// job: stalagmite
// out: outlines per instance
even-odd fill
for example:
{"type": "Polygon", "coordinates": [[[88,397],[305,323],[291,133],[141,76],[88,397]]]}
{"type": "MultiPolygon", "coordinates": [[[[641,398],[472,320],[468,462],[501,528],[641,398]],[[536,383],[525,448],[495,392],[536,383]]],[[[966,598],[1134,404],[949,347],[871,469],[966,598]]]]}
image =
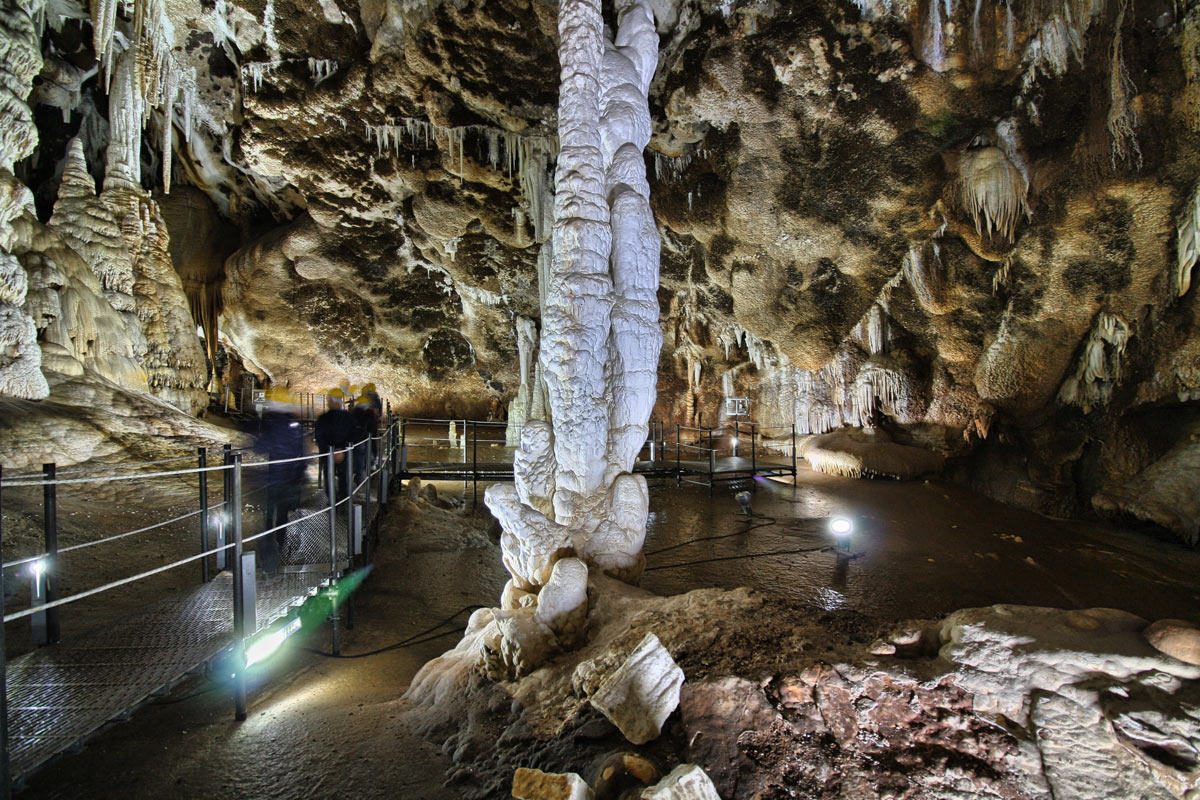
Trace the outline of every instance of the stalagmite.
{"type": "Polygon", "coordinates": [[[506,446],[515,447],[520,443],[521,430],[530,418],[531,398],[537,387],[533,382],[535,376],[532,368],[533,358],[536,352],[537,340],[536,323],[531,319],[521,316],[516,319],[516,328],[519,364],[519,384],[516,396],[510,403],[506,431],[506,446]]]}
{"type": "MultiPolygon", "coordinates": [[[[514,463],[515,486],[496,484],[487,490],[486,501],[503,526],[502,548],[514,591],[536,595],[550,579],[556,560],[571,552],[584,564],[627,580],[637,580],[644,562],[641,551],[649,505],[645,479],[630,473],[637,452],[645,438],[655,390],[656,369],[661,340],[657,318],[659,240],[650,209],[643,154],[651,132],[647,95],[657,60],[657,35],[648,0],[618,2],[619,26],[615,43],[606,42],[599,4],[585,0],[562,3],[559,18],[561,79],[559,126],[560,155],[557,169],[551,271],[546,292],[539,362],[547,385],[551,423],[527,422],[514,463]]],[[[487,662],[495,671],[521,674],[562,644],[552,622],[549,634],[503,608],[487,662]]],[[[575,573],[575,581],[586,580],[585,572],[575,573]]]]}

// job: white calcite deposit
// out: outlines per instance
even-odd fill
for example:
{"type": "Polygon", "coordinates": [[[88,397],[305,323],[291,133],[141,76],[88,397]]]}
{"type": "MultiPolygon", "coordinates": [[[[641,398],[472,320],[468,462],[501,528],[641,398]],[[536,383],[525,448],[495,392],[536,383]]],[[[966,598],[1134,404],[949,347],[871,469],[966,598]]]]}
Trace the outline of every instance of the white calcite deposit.
{"type": "MultiPolygon", "coordinates": [[[[649,495],[643,478],[630,473],[644,439],[654,398],[661,336],[656,298],[660,244],[651,209],[642,153],[652,132],[646,95],[657,61],[657,36],[647,1],[618,3],[619,28],[614,43],[607,40],[598,3],[566,2],[559,9],[561,83],[559,125],[560,154],[557,168],[551,262],[545,296],[539,363],[547,391],[550,422],[531,420],[522,428],[513,485],[490,486],[485,499],[502,526],[503,559],[513,578],[504,609],[497,611],[498,659],[484,660],[510,674],[521,674],[577,635],[564,624],[576,614],[536,612],[560,558],[571,555],[614,576],[635,581],[640,575],[649,495]]],[[[586,569],[569,572],[585,602],[586,569]]],[[[555,598],[572,595],[562,581],[554,589],[555,598]]],[[[522,367],[522,387],[528,385],[528,368],[522,367]]]]}
{"type": "Polygon", "coordinates": [[[658,737],[666,720],[679,704],[680,688],[684,680],[684,674],[654,633],[647,633],[627,659],[613,672],[602,679],[598,687],[589,698],[591,704],[613,723],[631,743],[641,745],[658,737]]]}
{"type": "Polygon", "coordinates": [[[641,800],[721,800],[709,776],[699,766],[692,764],[681,764],[665,776],[661,781],[641,793],[641,800]]]}

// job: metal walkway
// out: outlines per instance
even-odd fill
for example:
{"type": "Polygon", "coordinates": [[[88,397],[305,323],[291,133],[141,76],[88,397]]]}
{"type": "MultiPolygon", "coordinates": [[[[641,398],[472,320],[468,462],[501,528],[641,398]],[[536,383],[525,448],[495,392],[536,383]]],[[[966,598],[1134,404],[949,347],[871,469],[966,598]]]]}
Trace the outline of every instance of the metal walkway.
{"type": "MultiPolygon", "coordinates": [[[[674,438],[669,438],[665,424],[650,422],[648,437],[632,470],[649,478],[673,478],[678,482],[708,487],[711,492],[719,483],[741,488],[756,477],[796,476],[796,435],[794,426],[769,428],[749,420],[735,419],[719,428],[674,427],[674,438]],[[769,443],[762,434],[768,430],[778,431],[769,443]]],[[[478,483],[512,481],[514,447],[508,445],[504,423],[464,420],[403,419],[401,423],[400,460],[396,477],[462,481],[475,484],[473,492],[478,503],[478,483]]]]}
{"type": "MultiPolygon", "coordinates": [[[[33,651],[8,664],[9,754],[12,778],[17,785],[55,755],[78,748],[109,721],[122,720],[153,696],[165,694],[173,685],[233,646],[233,576],[225,571],[208,583],[69,642],[33,651]]],[[[283,616],[318,590],[327,573],[294,571],[257,581],[256,617],[259,631],[283,616]]]]}
{"type": "MultiPolygon", "coordinates": [[[[321,474],[335,473],[335,453],[243,464],[242,455],[226,449],[222,465],[207,465],[205,450],[200,450],[196,469],[96,475],[81,469],[58,476],[52,464],[37,474],[0,481],[0,488],[40,488],[44,491],[45,551],[3,563],[4,570],[30,569],[34,603],[4,616],[6,623],[28,618],[33,624],[34,643],[46,645],[7,662],[3,657],[3,641],[0,637],[0,672],[7,715],[0,712],[3,752],[0,761],[0,795],[5,796],[58,754],[78,748],[111,721],[125,719],[150,698],[165,694],[178,682],[218,658],[232,671],[237,719],[245,719],[249,643],[270,627],[270,633],[258,638],[277,644],[300,625],[298,608],[321,592],[317,619],[329,617],[334,655],[339,652],[339,593],[321,591],[337,585],[369,556],[372,528],[386,506],[389,485],[398,465],[399,425],[391,420],[381,435],[342,450],[346,472],[356,477],[348,497],[328,498],[323,490],[314,491],[276,527],[246,536],[242,526],[248,501],[258,490],[243,490],[243,470],[290,462],[319,462],[321,474]],[[195,474],[199,482],[199,510],[99,540],[58,547],[56,491],[62,485],[82,486],[115,481],[177,479],[195,474]],[[200,551],[59,600],[50,590],[58,559],[93,544],[109,544],[170,525],[198,526],[200,551]],[[165,597],[120,620],[59,643],[58,612],[62,606],[171,569],[201,566],[199,586],[165,597]],[[281,536],[280,571],[264,578],[247,546],[270,536],[281,536]],[[208,475],[225,479],[219,503],[208,495],[208,475]],[[209,564],[215,557],[219,573],[210,579],[209,564]],[[356,446],[366,458],[354,470],[356,446]]],[[[181,459],[131,465],[145,469],[181,459]]]]}

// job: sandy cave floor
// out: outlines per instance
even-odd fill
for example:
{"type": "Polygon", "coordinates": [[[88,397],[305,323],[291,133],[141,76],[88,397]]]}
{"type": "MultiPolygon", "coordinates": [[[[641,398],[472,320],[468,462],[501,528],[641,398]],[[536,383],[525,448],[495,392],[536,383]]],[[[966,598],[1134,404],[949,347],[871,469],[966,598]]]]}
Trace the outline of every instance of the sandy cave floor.
{"type": "MultiPolygon", "coordinates": [[[[759,480],[752,521],[743,516],[729,493],[663,483],[653,489],[644,588],[666,595],[706,586],[756,588],[788,606],[828,611],[832,635],[865,637],[894,620],[934,617],[958,608],[1004,602],[1076,608],[1110,605],[1150,618],[1200,616],[1200,594],[1195,582],[1200,554],[1136,531],[1048,519],[993,503],[949,484],[848,480],[802,470],[797,488],[759,480]],[[825,523],[830,514],[849,514],[858,524],[848,560],[829,550],[825,523]],[[684,545],[698,536],[723,538],[684,545]],[[758,558],[747,555],[801,550],[758,558]]],[[[236,724],[228,687],[199,676],[137,712],[129,722],[110,725],[80,753],[59,758],[36,776],[22,796],[56,798],[95,797],[361,797],[448,798],[464,796],[460,786],[442,786],[450,761],[399,722],[407,704],[400,696],[420,666],[457,642],[456,634],[364,658],[329,659],[311,650],[329,650],[328,628],[322,626],[275,659],[251,698],[250,719],[236,724]]],[[[428,505],[397,500],[382,529],[375,570],[355,599],[356,626],[343,637],[344,654],[366,653],[418,634],[467,606],[495,603],[506,578],[486,518],[464,518],[428,505]]],[[[191,544],[186,532],[157,540],[162,558],[191,544]]],[[[155,592],[179,590],[166,581],[131,595],[124,604],[143,602],[155,592]]],[[[75,625],[103,622],[120,608],[77,614],[75,625]]],[[[175,581],[182,587],[191,581],[190,572],[175,581]]],[[[460,486],[440,485],[447,495],[460,486]]]]}

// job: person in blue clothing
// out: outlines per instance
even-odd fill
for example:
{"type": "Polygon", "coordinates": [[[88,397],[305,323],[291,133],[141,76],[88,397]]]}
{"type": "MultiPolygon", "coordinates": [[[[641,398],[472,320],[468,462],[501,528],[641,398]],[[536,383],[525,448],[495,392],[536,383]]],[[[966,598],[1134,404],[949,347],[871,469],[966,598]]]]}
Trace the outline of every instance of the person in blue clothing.
{"type": "Polygon", "coordinates": [[[304,455],[304,434],[299,422],[292,414],[276,410],[265,410],[261,419],[259,434],[254,448],[268,458],[266,497],[265,530],[276,529],[273,534],[263,538],[260,556],[261,565],[266,572],[275,572],[280,565],[286,545],[288,514],[300,506],[305,476],[306,462],[297,459],[304,455]]]}
{"type": "MultiPolygon", "coordinates": [[[[343,408],[344,393],[339,389],[333,389],[328,396],[328,409],[314,421],[314,438],[321,454],[343,450],[353,443],[356,437],[357,426],[353,416],[343,408]]],[[[334,478],[337,498],[345,497],[348,490],[347,466],[344,452],[335,452],[334,478]]],[[[321,459],[321,470],[325,470],[326,459],[321,459]]],[[[325,475],[326,487],[330,486],[330,477],[325,475]]]]}

